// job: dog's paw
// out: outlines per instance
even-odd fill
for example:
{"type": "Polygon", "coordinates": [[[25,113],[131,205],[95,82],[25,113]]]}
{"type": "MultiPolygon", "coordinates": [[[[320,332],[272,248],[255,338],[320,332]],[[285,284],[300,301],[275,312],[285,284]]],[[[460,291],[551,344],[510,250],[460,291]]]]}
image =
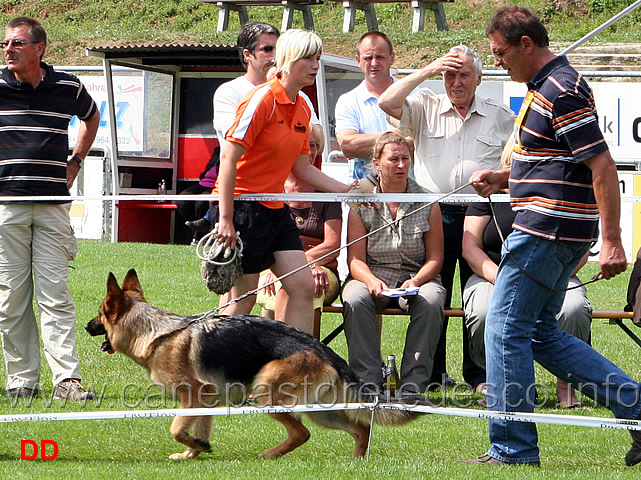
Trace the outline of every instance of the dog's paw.
{"type": "Polygon", "coordinates": [[[283,454],[280,449],[276,448],[278,447],[273,447],[273,448],[266,450],[261,453],[257,455],[257,458],[277,458],[283,455],[283,454]]]}
{"type": "Polygon", "coordinates": [[[175,453],[169,456],[170,461],[171,460],[187,460],[195,458],[199,455],[200,452],[196,450],[189,448],[188,449],[181,453],[175,453]]]}
{"type": "Polygon", "coordinates": [[[196,443],[198,447],[200,452],[205,452],[210,453],[211,451],[211,446],[209,442],[205,440],[199,438],[195,438],[195,443],[196,443]]]}

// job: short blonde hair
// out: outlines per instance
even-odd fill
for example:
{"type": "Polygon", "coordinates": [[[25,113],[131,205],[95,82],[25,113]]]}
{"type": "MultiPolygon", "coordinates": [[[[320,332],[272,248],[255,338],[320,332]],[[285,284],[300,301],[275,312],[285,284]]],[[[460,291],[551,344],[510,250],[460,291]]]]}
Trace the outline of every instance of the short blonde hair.
{"type": "Polygon", "coordinates": [[[322,41],[319,36],[309,30],[289,29],[280,36],[276,44],[276,52],[275,56],[276,68],[276,76],[281,77],[282,73],[290,73],[292,64],[300,59],[315,56],[322,52],[322,41]]]}

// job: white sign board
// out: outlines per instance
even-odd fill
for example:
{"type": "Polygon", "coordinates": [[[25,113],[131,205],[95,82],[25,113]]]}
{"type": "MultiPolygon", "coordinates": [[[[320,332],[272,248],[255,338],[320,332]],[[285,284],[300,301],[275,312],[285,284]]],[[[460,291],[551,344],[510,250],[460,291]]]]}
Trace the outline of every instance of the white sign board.
{"type": "MultiPolygon", "coordinates": [[[[593,91],[599,122],[600,128],[609,146],[612,155],[615,161],[641,161],[641,84],[630,82],[590,82],[589,84],[593,91]]],[[[513,82],[505,82],[502,100],[517,113],[527,90],[526,85],[513,82]]]]}
{"type": "MultiPolygon", "coordinates": [[[[143,151],[143,126],[139,120],[142,116],[141,112],[144,107],[144,94],[142,76],[114,76],[114,91],[116,124],[119,144],[129,151],[143,151]]],[[[103,239],[103,202],[99,200],[73,201],[70,213],[71,221],[76,237],[90,239],[103,239]]],[[[103,76],[86,76],[78,76],[96,103],[100,114],[100,123],[93,147],[105,147],[106,151],[111,151],[110,134],[106,83],[103,76]]],[[[103,195],[104,179],[103,156],[88,156],[83,163],[83,167],[71,190],[71,194],[97,197],[103,195]]],[[[81,123],[77,117],[73,117],[70,123],[68,133],[70,150],[75,145],[81,123]]]]}
{"type": "MultiPolygon", "coordinates": [[[[87,239],[103,239],[103,226],[104,222],[103,217],[103,201],[98,200],[73,201],[70,212],[70,220],[76,237],[87,239]]],[[[83,166],[70,191],[71,195],[83,195],[89,197],[100,197],[103,193],[103,156],[86,156],[83,166]]]]}
{"type": "MultiPolygon", "coordinates": [[[[143,127],[139,118],[144,118],[141,112],[144,108],[144,100],[143,77],[134,75],[114,75],[114,88],[115,118],[119,145],[128,151],[143,151],[143,127]]],[[[110,136],[106,83],[103,76],[88,76],[78,76],[87,90],[93,98],[97,105],[100,113],[100,123],[94,146],[104,146],[111,150],[110,136]]],[[[78,117],[72,117],[69,128],[69,144],[71,148],[76,142],[80,124],[78,117]]]]}

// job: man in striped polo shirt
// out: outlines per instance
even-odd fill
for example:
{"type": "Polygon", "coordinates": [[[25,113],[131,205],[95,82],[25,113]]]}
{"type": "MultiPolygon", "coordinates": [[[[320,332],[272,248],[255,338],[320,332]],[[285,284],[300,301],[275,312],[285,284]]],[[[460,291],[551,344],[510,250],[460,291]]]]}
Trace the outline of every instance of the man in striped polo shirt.
{"type": "Polygon", "coordinates": [[[80,401],[95,397],[93,393],[86,392],[80,383],[78,360],[75,351],[75,311],[68,287],[68,264],[75,256],[77,245],[70,223],[68,200],[42,201],[19,198],[45,195],[59,197],[66,196],[95,137],[100,119],[96,104],[76,76],[56,71],[42,61],[46,46],[46,31],[38,21],[28,17],[16,17],[8,23],[2,45],[7,65],[0,73],[0,196],[12,198],[0,202],[0,325],[7,376],[7,394],[16,398],[37,396],[40,377],[40,355],[38,327],[32,305],[34,293],[38,304],[45,357],[52,371],[55,398],[80,401]],[[68,161],[68,124],[75,114],[82,123],[72,158],[68,161]]]}
{"type": "MultiPolygon", "coordinates": [[[[512,206],[517,212],[513,232],[506,240],[486,325],[487,405],[491,410],[532,412],[535,404],[534,360],[557,376],[608,408],[619,418],[638,419],[641,411],[641,385],[585,343],[559,330],[555,315],[562,305],[569,278],[578,262],[597,238],[600,215],[603,242],[600,255],[601,277],[607,279],[624,271],[627,265],[619,231],[620,201],[616,166],[599,129],[591,91],[584,79],[569,64],[565,57],[558,57],[550,51],[547,31],[538,18],[527,8],[511,6],[499,9],[490,21],[486,30],[497,67],[502,66],[514,81],[527,83],[529,90],[516,121],[512,168],[498,171],[482,170],[473,174],[471,180],[479,194],[486,197],[509,184],[512,206]]],[[[491,465],[540,464],[537,431],[534,423],[489,420],[491,446],[487,454],[465,462],[491,465]]],[[[641,462],[641,431],[630,430],[634,441],[625,461],[630,466],[641,462]]]]}

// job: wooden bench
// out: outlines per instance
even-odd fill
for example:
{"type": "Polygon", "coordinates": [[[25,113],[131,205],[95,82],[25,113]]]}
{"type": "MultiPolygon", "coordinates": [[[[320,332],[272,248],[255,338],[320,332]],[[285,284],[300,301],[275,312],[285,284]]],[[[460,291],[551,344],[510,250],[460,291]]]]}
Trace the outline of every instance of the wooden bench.
{"type": "MultiPolygon", "coordinates": [[[[610,324],[616,324],[641,348],[641,340],[628,326],[623,323],[624,319],[633,319],[633,312],[629,312],[617,310],[593,310],[592,319],[608,319],[610,324]]],[[[344,326],[342,322],[338,327],[328,334],[321,342],[327,344],[330,342],[343,331],[344,326]]],[[[450,317],[463,317],[464,313],[462,308],[445,308],[445,316],[450,317]]],[[[378,313],[381,315],[408,315],[405,311],[399,308],[387,308],[378,313]]],[[[342,313],[342,304],[331,304],[323,307],[323,313],[342,313]]]]}
{"type": "Polygon", "coordinates": [[[214,3],[220,8],[219,12],[217,28],[217,32],[222,32],[228,29],[230,11],[234,11],[238,13],[241,25],[249,21],[247,6],[283,6],[284,10],[281,28],[282,32],[292,27],[294,11],[298,10],[302,12],[304,21],[305,29],[314,30],[313,14],[312,16],[311,6],[322,4],[322,0],[200,0],[206,3],[214,3]]]}
{"type": "MultiPolygon", "coordinates": [[[[379,29],[374,3],[404,3],[397,0],[337,0],[342,2],[344,9],[343,33],[353,32],[355,23],[356,11],[361,9],[365,14],[368,31],[378,31],[379,29]]],[[[455,1],[453,0],[410,0],[413,11],[412,32],[418,32],[424,30],[426,11],[431,10],[434,15],[438,31],[444,31],[448,30],[448,26],[445,14],[443,3],[455,1]]]]}

